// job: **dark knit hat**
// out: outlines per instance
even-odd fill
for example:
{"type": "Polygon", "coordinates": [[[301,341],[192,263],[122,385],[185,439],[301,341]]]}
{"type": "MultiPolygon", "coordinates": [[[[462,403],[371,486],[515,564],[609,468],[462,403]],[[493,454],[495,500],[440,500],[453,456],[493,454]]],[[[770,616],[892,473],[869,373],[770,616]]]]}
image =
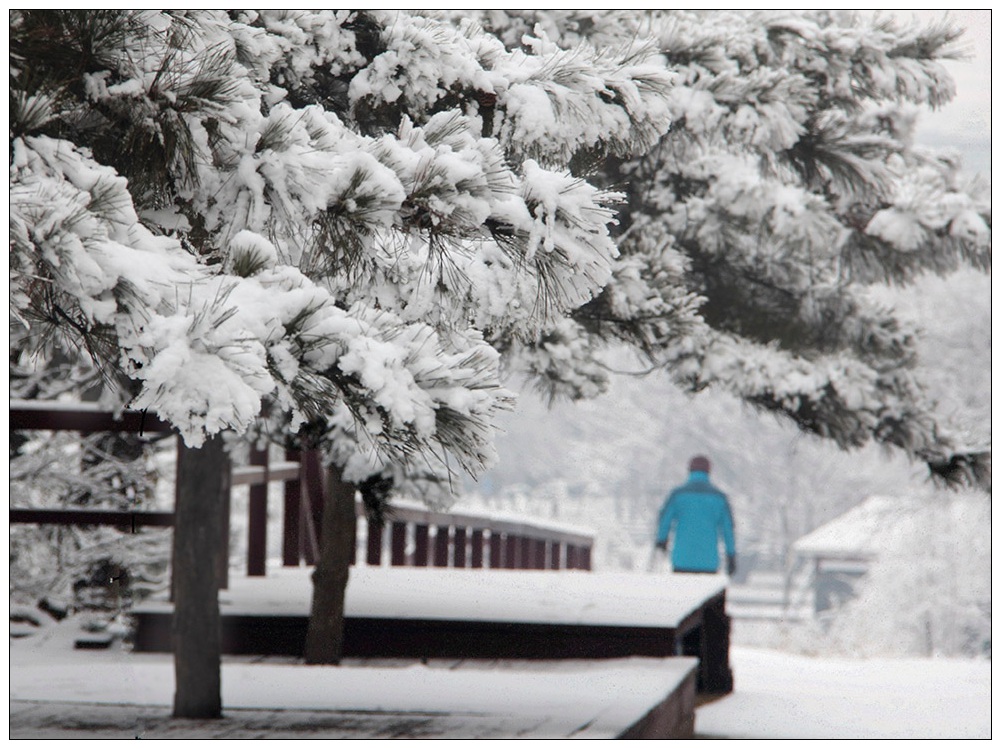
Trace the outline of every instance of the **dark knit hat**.
{"type": "Polygon", "coordinates": [[[699,471],[707,473],[710,471],[711,466],[710,461],[705,457],[700,455],[692,458],[689,464],[689,471],[699,471]]]}

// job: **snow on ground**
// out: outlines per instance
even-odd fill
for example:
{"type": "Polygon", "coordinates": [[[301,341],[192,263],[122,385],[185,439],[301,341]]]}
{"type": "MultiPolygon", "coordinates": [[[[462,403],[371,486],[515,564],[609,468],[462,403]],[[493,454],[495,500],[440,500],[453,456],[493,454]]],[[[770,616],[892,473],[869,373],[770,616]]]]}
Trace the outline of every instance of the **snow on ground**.
{"type": "MultiPolygon", "coordinates": [[[[663,689],[674,676],[664,672],[664,661],[637,659],[618,660],[612,670],[587,671],[580,663],[568,663],[556,672],[531,671],[531,666],[512,664],[485,672],[482,666],[367,666],[357,661],[344,668],[306,668],[287,659],[226,658],[223,673],[224,704],[229,708],[227,730],[254,717],[235,708],[279,711],[268,713],[276,734],[308,736],[310,723],[330,726],[334,710],[383,711],[398,716],[447,712],[469,714],[469,720],[443,720],[437,729],[425,720],[421,731],[444,730],[452,739],[512,726],[511,718],[487,721],[482,705],[503,694],[505,712],[529,715],[535,736],[551,736],[570,729],[583,699],[611,726],[622,719],[622,705],[644,691],[663,689]],[[573,713],[561,714],[561,706],[574,705],[573,713]]],[[[991,661],[932,659],[859,660],[805,657],[769,649],[732,647],[731,662],[735,676],[735,693],[698,708],[695,733],[706,738],[776,739],[884,739],[888,738],[987,739],[991,737],[991,661]]],[[[31,700],[75,702],[77,712],[95,705],[94,724],[100,703],[138,706],[117,712],[120,721],[149,722],[153,705],[165,716],[173,690],[173,669],[168,655],[71,650],[72,627],[60,624],[39,636],[11,641],[10,684],[11,710],[31,700]]],[[[204,735],[205,727],[175,724],[163,729],[172,737],[204,735]]],[[[595,724],[586,735],[601,736],[602,724],[595,724]]],[[[86,725],[78,713],[75,726],[86,725]]],[[[267,736],[267,723],[258,731],[267,736]]]]}
{"type": "Polygon", "coordinates": [[[695,728],[699,736],[754,739],[991,739],[991,662],[941,659],[877,659],[861,660],[807,657],[771,650],[736,647],[731,649],[731,664],[735,677],[735,689],[732,695],[699,708],[695,728]]]}
{"type": "MultiPolygon", "coordinates": [[[[435,716],[410,729],[441,737],[496,737],[527,730],[531,736],[605,736],[629,724],[629,711],[654,705],[684,676],[687,660],[638,659],[550,664],[353,662],[342,668],[308,668],[288,658],[226,657],[223,669],[224,704],[230,711],[223,732],[255,731],[268,736],[351,737],[342,715],[377,714],[412,725],[414,715],[435,716]]],[[[991,661],[932,659],[846,659],[809,657],[753,646],[743,621],[735,624],[731,661],[735,679],[735,693],[699,707],[695,728],[698,736],[754,739],[991,738],[991,661]]],[[[370,569],[363,566],[354,570],[348,599],[361,608],[382,607],[386,615],[471,615],[531,620],[606,621],[625,615],[631,623],[656,615],[666,621],[683,615],[681,604],[710,596],[723,581],[709,577],[492,571],[489,576],[469,570],[370,569]]],[[[12,639],[10,651],[11,727],[16,735],[68,719],[73,726],[104,726],[102,737],[143,724],[152,727],[147,737],[205,735],[205,726],[185,727],[167,718],[173,691],[173,669],[169,655],[73,650],[72,638],[80,633],[79,622],[67,621],[24,639],[12,639]],[[130,706],[115,714],[113,704],[130,706]]],[[[236,575],[222,597],[225,606],[284,609],[309,601],[307,569],[285,569],[251,581],[236,575]]],[[[369,721],[371,736],[387,729],[369,721]]]]}

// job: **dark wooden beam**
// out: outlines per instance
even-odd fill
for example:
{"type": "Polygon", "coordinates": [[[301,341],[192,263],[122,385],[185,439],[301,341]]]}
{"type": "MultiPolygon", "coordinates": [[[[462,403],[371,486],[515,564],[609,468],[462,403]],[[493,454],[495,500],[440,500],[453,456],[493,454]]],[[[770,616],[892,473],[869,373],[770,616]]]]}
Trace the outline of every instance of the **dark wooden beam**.
{"type": "Polygon", "coordinates": [[[172,527],[174,523],[174,513],[169,511],[130,511],[55,509],[10,509],[10,524],[42,524],[84,526],[113,526],[125,529],[144,527],[172,527]]]}
{"type": "Polygon", "coordinates": [[[170,433],[173,427],[147,411],[124,411],[119,415],[98,408],[96,404],[92,407],[82,404],[74,404],[70,408],[56,401],[10,401],[10,430],[23,430],[75,431],[84,434],[102,432],[143,433],[170,433]]]}

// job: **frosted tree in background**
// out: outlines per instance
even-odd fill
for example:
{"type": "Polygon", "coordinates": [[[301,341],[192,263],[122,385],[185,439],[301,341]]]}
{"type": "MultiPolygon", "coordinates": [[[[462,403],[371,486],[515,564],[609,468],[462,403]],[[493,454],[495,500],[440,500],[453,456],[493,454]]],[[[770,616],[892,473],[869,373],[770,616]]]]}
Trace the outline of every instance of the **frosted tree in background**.
{"type": "Polygon", "coordinates": [[[941,106],[954,95],[952,81],[938,61],[958,54],[960,31],[946,25],[918,28],[842,12],[507,12],[484,12],[482,21],[510,45],[522,45],[526,33],[546,34],[568,47],[583,38],[606,48],[633,34],[652,35],[678,79],[669,96],[672,130],[640,159],[615,161],[604,166],[606,180],[628,191],[612,280],[598,297],[523,353],[544,388],[575,397],[599,392],[607,373],[593,355],[609,340],[620,340],[643,352],[685,389],[725,388],[758,407],[788,415],[801,428],[853,448],[871,441],[902,448],[950,483],[990,486],[989,445],[963,443],[935,414],[914,371],[916,335],[872,292],[885,284],[907,284],[925,272],[943,274],[967,265],[984,270],[990,268],[990,195],[986,186],[965,180],[956,162],[913,146],[913,126],[921,106],[941,106]]]}
{"type": "Polygon", "coordinates": [[[992,647],[990,506],[973,492],[952,492],[944,494],[911,498],[910,504],[881,535],[880,549],[851,599],[808,626],[791,643],[806,653],[833,652],[857,657],[904,656],[990,658],[992,647]]]}

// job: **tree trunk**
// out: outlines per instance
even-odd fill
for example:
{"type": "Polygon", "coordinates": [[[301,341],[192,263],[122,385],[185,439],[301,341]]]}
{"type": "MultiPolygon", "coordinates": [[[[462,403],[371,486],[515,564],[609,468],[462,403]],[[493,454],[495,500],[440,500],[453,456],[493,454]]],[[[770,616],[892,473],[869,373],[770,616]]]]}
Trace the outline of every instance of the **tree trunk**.
{"type": "Polygon", "coordinates": [[[193,449],[182,445],[178,452],[176,505],[173,538],[173,587],[174,607],[172,634],[176,683],[173,716],[183,718],[218,718],[222,715],[221,692],[221,628],[218,595],[220,584],[218,557],[223,545],[223,514],[226,508],[230,481],[230,462],[220,435],[206,440],[203,448],[193,449]]]}
{"type": "Polygon", "coordinates": [[[313,595],[304,654],[306,664],[338,664],[342,658],[344,635],[344,602],[350,567],[355,548],[356,518],[355,500],[356,486],[343,481],[339,467],[331,466],[326,470],[324,486],[324,499],[320,537],[319,558],[312,576],[313,584],[313,595]]]}

